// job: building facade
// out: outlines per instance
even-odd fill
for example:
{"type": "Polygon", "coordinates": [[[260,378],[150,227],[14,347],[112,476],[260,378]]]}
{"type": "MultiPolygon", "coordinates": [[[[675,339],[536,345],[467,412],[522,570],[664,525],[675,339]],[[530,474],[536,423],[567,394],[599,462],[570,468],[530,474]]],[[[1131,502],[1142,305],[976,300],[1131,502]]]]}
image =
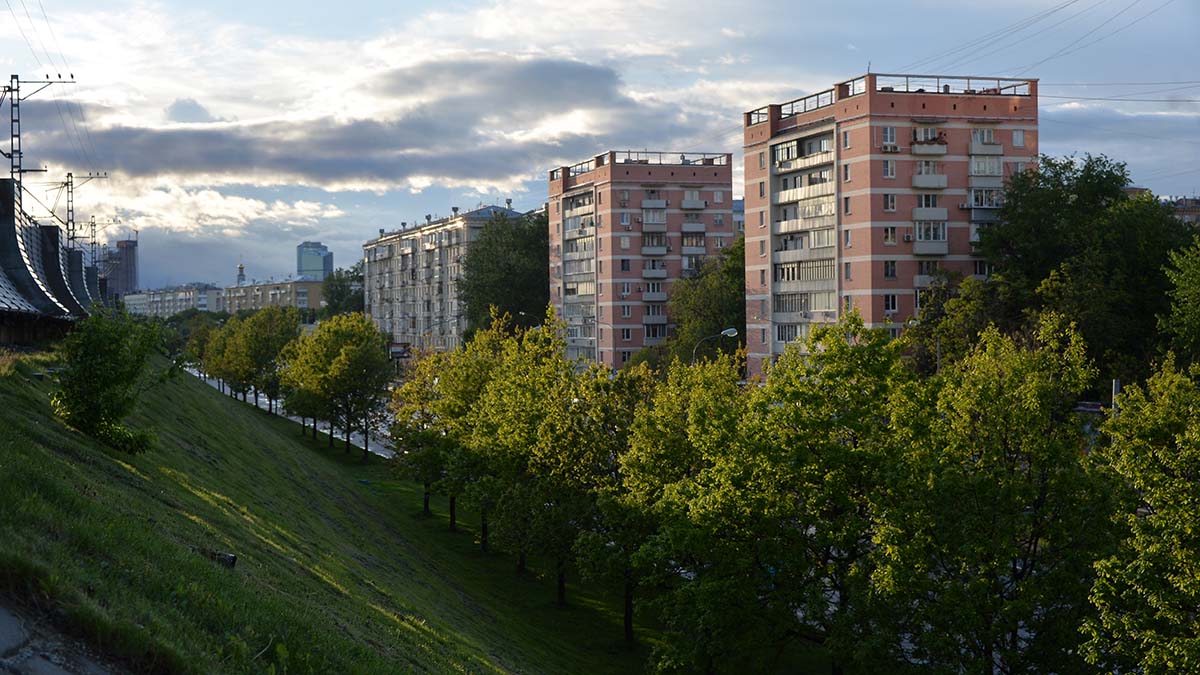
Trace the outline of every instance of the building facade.
{"type": "Polygon", "coordinates": [[[101,257],[100,272],[100,283],[105,302],[112,303],[136,292],[139,288],[138,257],[138,241],[134,240],[118,240],[114,246],[105,246],[101,257]]]}
{"type": "Polygon", "coordinates": [[[458,291],[462,260],[469,246],[493,217],[500,215],[515,219],[523,217],[523,213],[501,206],[487,206],[459,214],[456,206],[451,217],[436,219],[427,216],[425,224],[409,226],[405,222],[400,230],[392,232],[381,230],[378,237],[364,243],[364,310],[382,331],[389,334],[400,352],[413,348],[441,350],[451,350],[460,346],[467,326],[463,306],[458,291]]]}
{"type": "Polygon", "coordinates": [[[190,309],[217,312],[225,311],[225,290],[209,284],[193,284],[183,287],[145,291],[126,295],[123,300],[128,313],[166,318],[190,309]]]}
{"type": "Polygon", "coordinates": [[[318,310],[322,305],[322,282],[305,278],[297,279],[289,279],[243,282],[224,290],[225,311],[232,313],[244,310],[258,310],[269,306],[292,307],[302,310],[318,310]]]}
{"type": "Polygon", "coordinates": [[[297,246],[296,257],[297,257],[296,276],[319,281],[323,280],[333,272],[333,255],[328,248],[319,242],[312,242],[306,241],[297,246]]]}
{"type": "Polygon", "coordinates": [[[660,344],[672,330],[666,304],[675,279],[696,274],[704,258],[732,244],[739,235],[733,212],[731,154],[611,151],[575,165],[552,170],[549,175],[550,298],[558,314],[566,322],[568,355],[618,367],[643,347],[660,344]]]}
{"type": "Polygon", "coordinates": [[[1037,80],[868,74],[803,98],[754,110],[744,115],[747,306],[747,343],[750,373],[760,373],[764,363],[780,355],[788,343],[806,338],[813,324],[836,321],[842,313],[858,310],[869,327],[889,326],[896,334],[905,322],[919,318],[922,296],[942,271],[981,276],[988,274],[985,262],[972,254],[978,231],[997,218],[1006,178],[1033,165],[1038,153],[1037,80]]]}

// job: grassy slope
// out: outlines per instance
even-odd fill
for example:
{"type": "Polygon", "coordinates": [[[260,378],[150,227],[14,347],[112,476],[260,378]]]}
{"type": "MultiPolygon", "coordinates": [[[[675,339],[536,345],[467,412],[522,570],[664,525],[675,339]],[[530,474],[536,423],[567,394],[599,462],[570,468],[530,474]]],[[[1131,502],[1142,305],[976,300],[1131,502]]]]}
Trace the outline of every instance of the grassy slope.
{"type": "Polygon", "coordinates": [[[628,672],[642,669],[646,653],[623,648],[616,595],[572,588],[571,606],[557,608],[549,581],[516,577],[507,557],[479,554],[469,533],[448,533],[444,516],[422,519],[418,487],[392,478],[383,462],[364,463],[299,436],[299,426],[233,401],[185,375],[150,392],[130,422],[158,431],[159,449],[142,457],[115,455],[58,423],[48,409],[49,382],[33,380],[28,363],[0,378],[0,578],[0,589],[55,610],[62,624],[140,670],[210,672],[275,670],[279,672],[628,672]],[[237,569],[228,570],[193,552],[192,546],[237,553],[237,569]]]}

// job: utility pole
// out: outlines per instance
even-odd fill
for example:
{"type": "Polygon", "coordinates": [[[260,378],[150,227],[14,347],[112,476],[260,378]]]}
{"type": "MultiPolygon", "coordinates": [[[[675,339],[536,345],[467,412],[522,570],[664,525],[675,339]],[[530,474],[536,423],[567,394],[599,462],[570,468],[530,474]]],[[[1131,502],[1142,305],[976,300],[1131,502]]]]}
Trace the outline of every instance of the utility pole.
{"type": "Polygon", "coordinates": [[[52,80],[47,76],[47,80],[21,80],[17,74],[11,74],[9,85],[4,87],[0,97],[0,103],[7,95],[10,103],[10,148],[8,153],[0,152],[10,159],[10,178],[14,179],[15,210],[19,213],[22,209],[22,174],[29,172],[41,172],[45,169],[23,169],[22,164],[23,153],[21,146],[21,124],[20,103],[30,98],[53,84],[74,84],[74,79],[66,80],[60,79],[52,80]],[[27,95],[22,96],[20,89],[21,84],[42,85],[27,95]]]}
{"type": "MultiPolygon", "coordinates": [[[[75,218],[74,199],[74,193],[76,186],[81,187],[91,181],[98,179],[104,179],[108,177],[107,172],[97,173],[89,173],[81,179],[77,186],[73,173],[68,171],[66,181],[62,184],[66,190],[67,212],[66,224],[67,228],[68,247],[74,249],[78,237],[75,218]]],[[[95,221],[92,217],[92,237],[94,240],[94,233],[95,221]]]]}

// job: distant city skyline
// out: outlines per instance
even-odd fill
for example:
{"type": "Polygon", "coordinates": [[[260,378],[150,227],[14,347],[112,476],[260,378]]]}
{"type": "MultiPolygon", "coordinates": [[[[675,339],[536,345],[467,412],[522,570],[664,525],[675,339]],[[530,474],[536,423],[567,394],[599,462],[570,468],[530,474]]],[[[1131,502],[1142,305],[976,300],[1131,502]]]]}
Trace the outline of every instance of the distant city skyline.
{"type": "MultiPolygon", "coordinates": [[[[880,7],[877,2],[849,2],[797,11],[794,4],[615,0],[597,8],[533,0],[396,5],[356,0],[332,6],[162,2],[91,3],[44,0],[46,14],[14,12],[0,27],[1,58],[10,71],[29,78],[74,74],[77,84],[54,86],[23,103],[25,161],[53,181],[66,172],[110,171],[111,179],[89,183],[77,192],[77,215],[121,222],[102,231],[101,239],[116,239],[136,228],[142,255],[141,286],[157,287],[199,280],[231,283],[238,261],[279,276],[294,268],[291,249],[302,240],[321,240],[344,267],[361,257],[361,245],[381,228],[512,198],[516,210],[532,210],[546,200],[543,176],[550,168],[612,148],[730,152],[735,156],[734,195],[742,195],[740,114],[773,101],[789,100],[868,71],[1040,77],[1042,150],[1048,154],[1103,153],[1129,163],[1133,181],[1160,194],[1191,195],[1200,190],[1196,159],[1200,136],[1200,86],[1190,54],[1200,16],[1196,2],[1174,2],[1132,7],[1036,0],[1003,3],[924,0],[880,7]]],[[[53,204],[55,194],[30,178],[30,189],[53,204]]]]}

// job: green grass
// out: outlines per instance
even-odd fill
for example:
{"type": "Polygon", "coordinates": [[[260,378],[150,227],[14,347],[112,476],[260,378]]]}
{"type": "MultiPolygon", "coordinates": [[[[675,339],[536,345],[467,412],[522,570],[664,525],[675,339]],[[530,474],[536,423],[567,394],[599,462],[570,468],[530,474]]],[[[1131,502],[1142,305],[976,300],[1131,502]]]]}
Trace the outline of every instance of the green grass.
{"type": "Polygon", "coordinates": [[[552,580],[535,572],[518,578],[508,556],[480,553],[468,528],[474,516],[460,508],[460,533],[448,532],[444,502],[432,518],[422,517],[420,486],[393,478],[385,462],[326,449],[324,442],[300,438],[299,426],[231,399],[185,375],[151,390],[129,423],[158,433],[157,450],[141,456],[121,455],[62,425],[48,409],[52,381],[32,377],[47,360],[16,358],[0,375],[0,591],[51,613],[62,627],[142,672],[352,672],[591,673],[640,671],[646,662],[647,649],[628,650],[622,643],[618,595],[607,590],[570,585],[568,607],[556,607],[552,580]],[[196,553],[194,547],[237,553],[237,567],[229,570],[196,553]]]}

